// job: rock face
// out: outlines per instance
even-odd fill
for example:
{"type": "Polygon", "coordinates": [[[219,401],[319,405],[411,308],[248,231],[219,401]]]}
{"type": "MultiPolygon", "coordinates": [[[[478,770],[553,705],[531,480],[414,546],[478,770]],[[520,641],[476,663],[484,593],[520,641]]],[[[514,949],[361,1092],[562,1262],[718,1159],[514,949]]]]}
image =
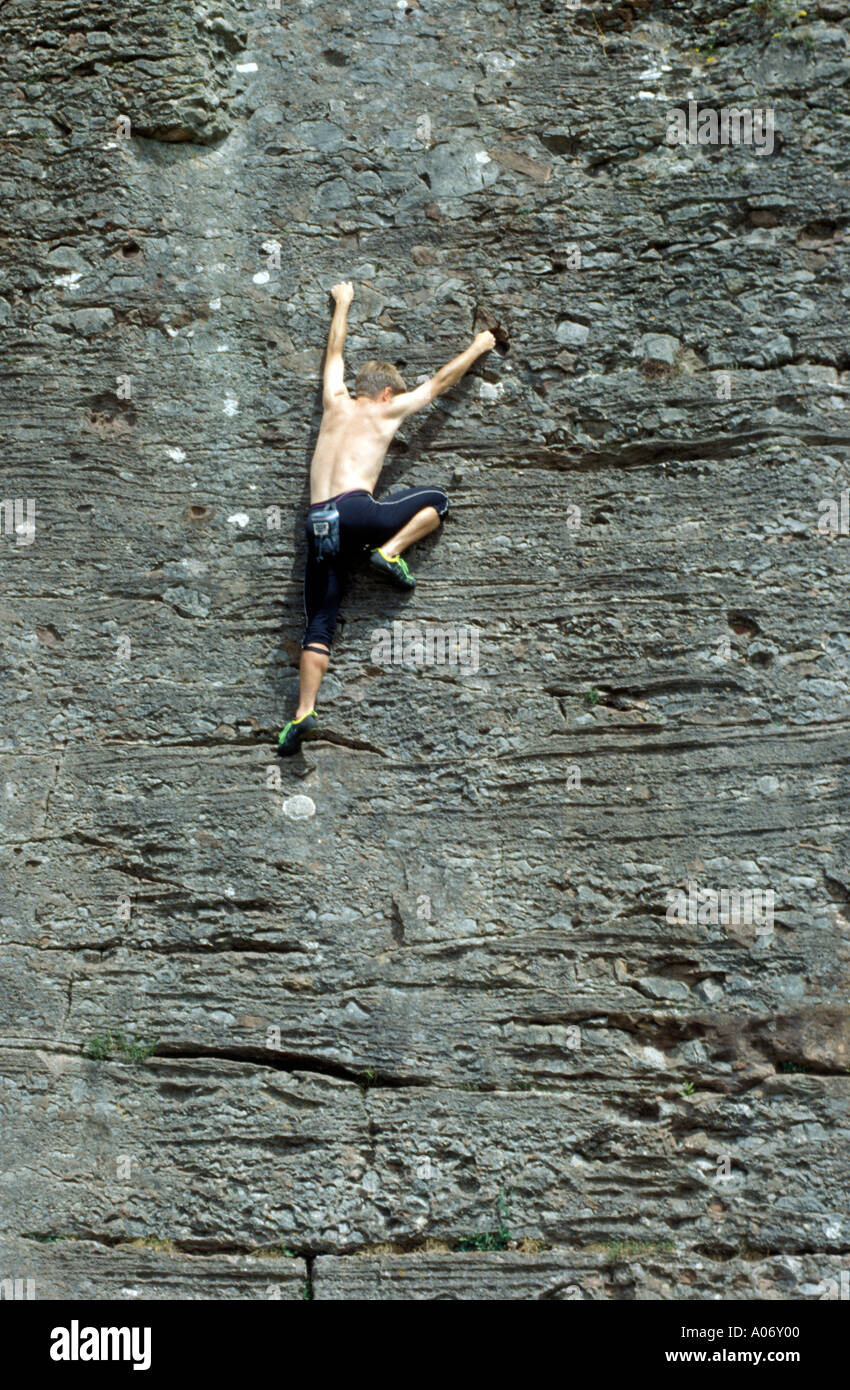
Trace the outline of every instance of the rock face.
{"type": "Polygon", "coordinates": [[[562,3],[502,0],[216,4],[9,2],[0,11],[5,67],[2,127],[3,725],[0,1280],[32,1280],[36,1298],[840,1298],[850,1270],[847,739],[850,718],[847,148],[850,26],[844,4],[562,3]],[[388,484],[445,486],[453,504],[445,530],[412,555],[419,587],[408,601],[357,575],[320,705],[325,736],[291,763],[276,763],[272,742],[292,707],[301,623],[302,525],[332,282],[355,281],[346,362],[389,357],[413,384],[466,346],[480,305],[508,329],[509,342],[402,432],[385,469],[388,484]],[[754,110],[749,139],[711,144],[711,112],[754,110]],[[674,110],[689,124],[683,145],[668,139],[674,110]]]}

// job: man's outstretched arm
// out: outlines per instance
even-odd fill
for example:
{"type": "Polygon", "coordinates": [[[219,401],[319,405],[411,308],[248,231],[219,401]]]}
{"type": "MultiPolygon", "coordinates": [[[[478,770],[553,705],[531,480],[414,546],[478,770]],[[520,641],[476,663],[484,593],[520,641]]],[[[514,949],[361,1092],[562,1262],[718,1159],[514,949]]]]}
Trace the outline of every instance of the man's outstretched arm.
{"type": "Polygon", "coordinates": [[[411,391],[400,393],[392,398],[387,407],[390,417],[404,418],[429,404],[439,395],[457,382],[480,356],[494,348],[496,341],[492,333],[485,330],[478,334],[469,347],[457,357],[439,369],[431,379],[411,391]]]}
{"type": "Polygon", "coordinates": [[[323,405],[326,407],[331,404],[336,396],[347,393],[344,381],[343,349],[346,333],[348,308],[353,298],[353,285],[349,282],[340,282],[332,288],[331,293],[335,301],[335,308],[330,328],[326,352],[323,379],[323,405]]]}

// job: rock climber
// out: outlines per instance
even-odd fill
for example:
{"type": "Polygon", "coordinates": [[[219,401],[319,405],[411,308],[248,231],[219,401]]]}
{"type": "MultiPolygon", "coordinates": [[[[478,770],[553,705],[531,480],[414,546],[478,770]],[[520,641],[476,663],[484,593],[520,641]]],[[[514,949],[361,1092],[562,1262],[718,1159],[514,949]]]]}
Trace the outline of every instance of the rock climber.
{"type": "Polygon", "coordinates": [[[457,382],[480,356],[494,348],[497,340],[489,330],[479,332],[465,351],[440,369],[432,378],[410,391],[392,363],[370,360],[356,374],[353,399],[344,382],[343,348],[353,289],[351,282],[339,282],[331,291],[335,304],[325,358],[323,381],[323,415],[310,470],[311,503],[305,526],[308,548],[304,587],[305,626],[299,670],[299,693],[297,709],[278,737],[278,752],[287,755],[295,752],[305,737],[315,736],[319,727],[314,704],[329,663],[330,649],[348,574],[358,557],[368,548],[372,569],[400,589],[411,590],[416,584],[401,553],[437,528],[449,509],[448,495],[434,487],[407,488],[378,501],[372,496],[390,443],[403,421],[457,382]]]}

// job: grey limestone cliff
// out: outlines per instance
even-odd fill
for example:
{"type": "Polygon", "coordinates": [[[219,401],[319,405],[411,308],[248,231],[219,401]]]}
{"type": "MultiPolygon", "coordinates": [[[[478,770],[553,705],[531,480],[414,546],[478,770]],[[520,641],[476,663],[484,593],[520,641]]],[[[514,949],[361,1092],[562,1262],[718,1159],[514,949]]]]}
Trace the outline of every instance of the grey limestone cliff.
{"type": "Polygon", "coordinates": [[[570,5],[558,0],[281,0],[280,4],[7,0],[0,8],[4,68],[0,136],[0,349],[3,517],[0,960],[0,1278],[33,1279],[37,1297],[674,1299],[833,1298],[850,1268],[847,1143],[850,1088],[848,795],[850,496],[848,212],[850,17],[840,1],[645,0],[570,5]],[[354,281],[346,365],[385,356],[413,383],[464,348],[483,304],[510,336],[426,414],[408,420],[387,459],[386,485],[435,482],[452,498],[447,525],[411,556],[419,587],[408,600],[357,574],[322,697],[323,737],[283,764],[273,740],[292,708],[301,628],[302,528],[331,284],[354,281]],[[750,113],[725,144],[709,113],[750,113]],[[688,123],[684,144],[670,138],[672,111],[688,123]]]}

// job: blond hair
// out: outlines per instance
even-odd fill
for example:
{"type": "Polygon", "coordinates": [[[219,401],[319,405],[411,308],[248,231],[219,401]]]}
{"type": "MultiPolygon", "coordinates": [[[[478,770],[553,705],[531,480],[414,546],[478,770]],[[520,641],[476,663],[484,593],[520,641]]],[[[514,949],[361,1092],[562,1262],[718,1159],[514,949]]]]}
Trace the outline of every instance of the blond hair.
{"type": "Polygon", "coordinates": [[[357,372],[355,380],[355,396],[364,395],[375,398],[387,387],[391,387],[394,394],[406,391],[406,384],[398,371],[392,363],[374,360],[370,360],[357,372]]]}

